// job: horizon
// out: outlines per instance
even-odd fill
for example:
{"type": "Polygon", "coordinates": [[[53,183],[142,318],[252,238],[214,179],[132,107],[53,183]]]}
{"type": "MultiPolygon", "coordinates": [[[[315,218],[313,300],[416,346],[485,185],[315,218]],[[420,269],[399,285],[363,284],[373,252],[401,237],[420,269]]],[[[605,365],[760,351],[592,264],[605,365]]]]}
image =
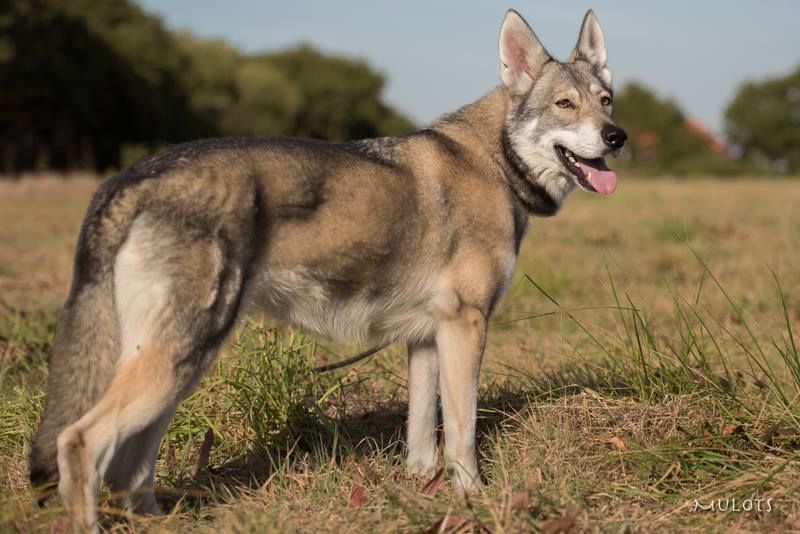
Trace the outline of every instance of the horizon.
{"type": "Polygon", "coordinates": [[[603,27],[616,89],[633,80],[644,84],[660,97],[675,100],[688,117],[698,121],[718,138],[724,134],[723,111],[744,81],[784,75],[800,65],[800,35],[792,29],[796,7],[787,0],[724,10],[728,20],[720,21],[719,9],[703,3],[678,2],[643,6],[634,2],[584,1],[529,6],[470,1],[457,4],[451,1],[425,5],[416,0],[403,4],[374,4],[358,0],[336,5],[314,0],[271,4],[232,0],[222,4],[201,0],[188,9],[182,0],[139,0],[139,5],[162,19],[171,30],[188,30],[202,38],[221,38],[248,53],[285,49],[305,42],[323,51],[361,59],[386,76],[385,100],[419,124],[425,124],[478,98],[499,84],[497,49],[497,36],[505,11],[512,6],[524,16],[547,49],[558,59],[565,59],[575,43],[582,18],[591,5],[603,27]],[[683,28],[677,40],[672,27],[683,28]]]}

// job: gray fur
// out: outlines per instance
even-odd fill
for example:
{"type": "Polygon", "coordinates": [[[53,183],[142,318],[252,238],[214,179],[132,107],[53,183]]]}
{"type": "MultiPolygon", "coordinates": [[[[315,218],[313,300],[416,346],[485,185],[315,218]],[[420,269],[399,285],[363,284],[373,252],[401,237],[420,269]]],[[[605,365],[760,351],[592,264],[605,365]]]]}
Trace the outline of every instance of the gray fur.
{"type": "Polygon", "coordinates": [[[56,439],[63,429],[74,422],[95,404],[107,387],[113,374],[119,352],[118,325],[110,278],[101,284],[88,284],[72,295],[65,305],[60,316],[48,363],[49,371],[46,403],[41,423],[32,441],[29,465],[31,482],[35,485],[42,485],[57,479],[56,452],[56,439]]]}
{"type": "MultiPolygon", "coordinates": [[[[504,69],[516,58],[525,64],[502,78],[509,83],[425,129],[408,136],[338,143],[292,139],[216,139],[176,145],[106,181],[98,190],[86,216],[78,245],[72,290],[61,317],[51,357],[46,409],[31,448],[31,481],[39,483],[59,473],[61,494],[74,517],[82,505],[84,525],[94,525],[93,504],[82,501],[103,477],[116,488],[147,489],[160,436],[176,406],[200,378],[237,319],[253,306],[322,336],[379,344],[403,342],[420,363],[410,366],[415,386],[409,423],[410,471],[424,474],[436,460],[434,437],[436,384],[441,384],[447,439],[446,462],[459,487],[467,491],[479,482],[474,454],[475,401],[487,320],[508,284],[529,215],[555,215],[576,182],[555,155],[553,142],[571,143],[588,157],[601,157],[594,131],[611,120],[609,107],[598,104],[598,88],[610,93],[600,65],[588,62],[583,52],[566,64],[552,60],[518,14],[510,12],[501,51],[504,69]],[[578,105],[573,115],[554,109],[554,101],[567,93],[578,105]],[[124,411],[138,402],[144,407],[133,413],[124,411]],[[518,42],[532,48],[515,51],[518,42]]],[[[147,513],[158,510],[151,492],[132,506],[147,513]]],[[[597,46],[599,26],[591,26],[591,38],[579,40],[597,46]]]]}

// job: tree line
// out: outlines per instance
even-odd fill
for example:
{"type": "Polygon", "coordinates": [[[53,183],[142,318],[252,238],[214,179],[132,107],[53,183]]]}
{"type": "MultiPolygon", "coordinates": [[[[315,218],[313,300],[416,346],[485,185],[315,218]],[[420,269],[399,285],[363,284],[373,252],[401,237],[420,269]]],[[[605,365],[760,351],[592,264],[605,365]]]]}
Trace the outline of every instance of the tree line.
{"type": "MultiPolygon", "coordinates": [[[[7,174],[34,169],[92,169],[100,171],[124,166],[168,144],[201,137],[236,135],[293,136],[338,140],[407,133],[415,125],[381,99],[386,79],[363,62],[322,53],[307,44],[279,52],[246,54],[222,40],[199,38],[187,32],[174,32],[131,0],[0,0],[0,172],[7,174]]],[[[800,172],[800,68],[786,77],[744,84],[725,112],[726,140],[718,141],[685,116],[678,106],[637,82],[626,85],[615,97],[615,115],[630,135],[622,164],[650,173],[732,173],[762,170],[773,172],[800,172]]]]}
{"type": "Polygon", "coordinates": [[[680,174],[702,173],[713,174],[768,173],[800,173],[800,67],[786,76],[744,83],[726,108],[724,118],[725,137],[718,140],[685,115],[674,101],[658,97],[653,91],[638,83],[629,83],[615,97],[615,119],[630,133],[623,162],[640,172],[680,174]]]}
{"type": "Polygon", "coordinates": [[[121,167],[166,144],[202,137],[229,135],[304,136],[333,140],[401,134],[412,130],[412,122],[381,100],[385,79],[363,62],[326,55],[306,45],[275,53],[245,54],[225,42],[169,31],[158,19],[129,0],[0,0],[0,171],[7,174],[30,169],[105,169],[121,167]]]}

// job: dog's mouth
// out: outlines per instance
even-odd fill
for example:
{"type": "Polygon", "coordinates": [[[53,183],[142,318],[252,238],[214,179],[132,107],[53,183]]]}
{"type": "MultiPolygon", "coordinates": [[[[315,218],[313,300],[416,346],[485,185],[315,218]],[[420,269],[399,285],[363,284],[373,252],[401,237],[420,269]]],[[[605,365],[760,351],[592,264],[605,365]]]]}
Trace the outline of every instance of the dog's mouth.
{"type": "Polygon", "coordinates": [[[561,145],[555,145],[555,151],[558,157],[566,169],[575,177],[577,182],[583,189],[600,194],[607,195],[613,193],[617,186],[617,175],[613,170],[609,169],[603,158],[588,159],[582,158],[561,145]]]}

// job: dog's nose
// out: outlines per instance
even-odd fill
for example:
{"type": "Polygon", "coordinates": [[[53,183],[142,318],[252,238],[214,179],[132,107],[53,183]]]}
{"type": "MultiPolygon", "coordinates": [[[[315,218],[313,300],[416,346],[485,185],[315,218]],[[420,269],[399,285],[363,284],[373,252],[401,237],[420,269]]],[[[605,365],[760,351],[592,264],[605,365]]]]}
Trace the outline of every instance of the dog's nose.
{"type": "Polygon", "coordinates": [[[601,131],[601,135],[604,141],[610,148],[617,149],[623,146],[627,138],[627,134],[623,129],[611,124],[607,124],[601,131]]]}

